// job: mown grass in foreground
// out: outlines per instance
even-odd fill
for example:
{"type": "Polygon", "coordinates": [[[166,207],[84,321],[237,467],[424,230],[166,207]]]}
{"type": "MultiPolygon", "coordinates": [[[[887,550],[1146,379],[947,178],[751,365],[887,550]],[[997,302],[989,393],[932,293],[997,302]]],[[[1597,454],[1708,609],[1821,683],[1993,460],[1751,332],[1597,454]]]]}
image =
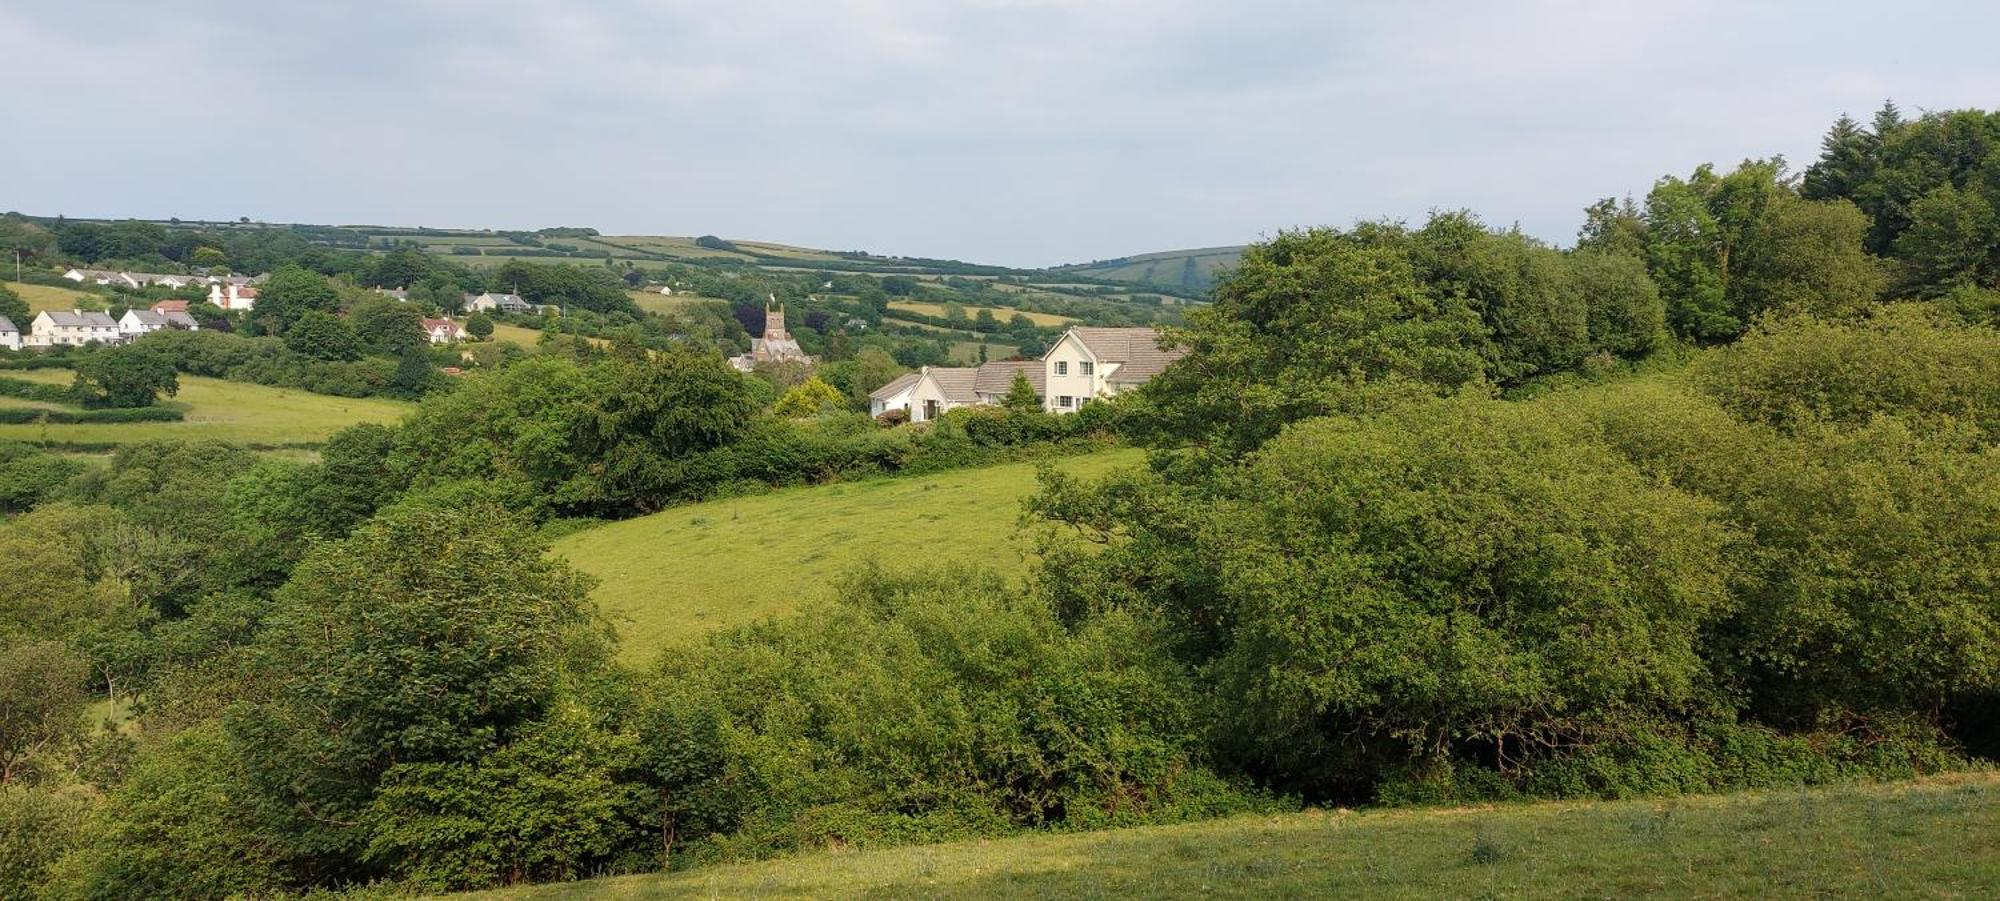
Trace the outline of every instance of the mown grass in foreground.
{"type": "Polygon", "coordinates": [[[1907,783],[1620,802],[1558,802],[1488,808],[1318,812],[1234,818],[1188,825],[962,843],[862,853],[813,855],[777,861],[518,889],[484,895],[511,901],[709,897],[875,897],[1026,898],[1158,897],[1615,898],[1642,895],[1749,898],[1842,897],[1993,897],[2000,892],[2000,775],[1974,772],[1907,783]]]}

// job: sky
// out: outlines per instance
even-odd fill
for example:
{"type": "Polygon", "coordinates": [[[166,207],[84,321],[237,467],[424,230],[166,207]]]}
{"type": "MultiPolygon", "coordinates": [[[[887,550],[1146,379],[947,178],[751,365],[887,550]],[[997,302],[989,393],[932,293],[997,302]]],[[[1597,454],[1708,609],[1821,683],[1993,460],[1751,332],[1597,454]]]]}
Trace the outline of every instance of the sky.
{"type": "Polygon", "coordinates": [[[1844,111],[1864,120],[1889,97],[1907,111],[2000,106],[2000,2],[1438,2],[1368,3],[1159,0],[576,0],[423,0],[296,3],[261,0],[9,0],[0,7],[0,56],[12,76],[0,117],[0,209],[54,215],[484,228],[594,227],[607,234],[717,235],[825,248],[1035,266],[1259,240],[1280,230],[1465,208],[1561,245],[1572,242],[1584,205],[1601,196],[1643,193],[1661,175],[1780,153],[1802,170],[1830,122],[1844,111]]]}

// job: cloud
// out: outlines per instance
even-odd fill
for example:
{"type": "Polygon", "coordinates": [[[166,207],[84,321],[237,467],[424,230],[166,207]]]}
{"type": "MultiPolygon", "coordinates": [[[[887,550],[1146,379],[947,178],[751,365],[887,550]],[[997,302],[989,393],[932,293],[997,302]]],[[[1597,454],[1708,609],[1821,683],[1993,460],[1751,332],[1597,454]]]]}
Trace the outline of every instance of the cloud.
{"type": "Polygon", "coordinates": [[[0,8],[0,54],[26,83],[13,105],[14,140],[0,141],[0,167],[29,175],[3,202],[32,212],[511,227],[577,223],[620,232],[727,234],[834,247],[1033,264],[1252,239],[1281,227],[1467,207],[1557,241],[1573,233],[1582,206],[1599,195],[1644,191],[1653,178],[1701,163],[1781,153],[1802,166],[1826,124],[1842,110],[1864,115],[1889,94],[1909,107],[1974,105],[2000,95],[2000,65],[1982,45],[2000,18],[1987,3],[1926,3],[1891,18],[1858,4],[1589,3],[1585,2],[1354,4],[1172,0],[829,0],[822,2],[431,0],[316,5],[123,1],[0,8]]]}

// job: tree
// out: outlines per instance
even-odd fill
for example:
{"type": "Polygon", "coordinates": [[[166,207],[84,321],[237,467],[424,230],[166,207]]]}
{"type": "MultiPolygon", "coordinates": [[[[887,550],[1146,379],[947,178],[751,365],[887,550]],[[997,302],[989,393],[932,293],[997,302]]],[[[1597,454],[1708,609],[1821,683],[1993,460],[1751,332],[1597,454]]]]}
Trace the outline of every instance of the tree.
{"type": "Polygon", "coordinates": [[[362,351],[361,342],[347,323],[330,313],[318,310],[304,312],[285,332],[284,338],[286,346],[293,351],[315,359],[334,361],[349,361],[359,359],[362,351]]]}
{"type": "Polygon", "coordinates": [[[72,389],[84,405],[125,408],[153,406],[161,393],[171,397],[178,392],[178,377],[172,360],[142,344],[110,348],[77,358],[72,389]]]}
{"type": "Polygon", "coordinates": [[[226,253],[221,249],[211,246],[199,246],[189,256],[189,264],[206,269],[215,269],[227,267],[229,261],[226,253]]]}
{"type": "Polygon", "coordinates": [[[483,312],[468,317],[465,323],[465,328],[468,334],[477,340],[486,340],[492,337],[495,330],[495,324],[492,318],[483,312]]]}
{"type": "Polygon", "coordinates": [[[1002,400],[1002,406],[1010,410],[1021,412],[1042,410],[1042,404],[1031,382],[1024,373],[1016,373],[1008,392],[1002,400]]]}
{"type": "Polygon", "coordinates": [[[57,641],[31,641],[14,644],[0,644],[0,788],[26,775],[26,766],[32,758],[80,735],[84,724],[84,711],[90,700],[86,687],[90,669],[86,661],[57,641]]]}
{"type": "Polygon", "coordinates": [[[398,364],[391,378],[390,385],[401,396],[407,398],[418,398],[429,392],[436,384],[437,372],[421,349],[413,347],[403,351],[398,358],[398,364]]]}
{"type": "Polygon", "coordinates": [[[363,300],[351,310],[348,319],[357,339],[371,352],[396,356],[428,346],[428,338],[422,327],[423,314],[416,306],[384,297],[363,300]]]}
{"type": "Polygon", "coordinates": [[[1853,316],[1865,312],[1878,296],[1886,280],[1881,267],[1862,247],[1869,225],[1867,217],[1848,200],[1815,202],[1787,194],[1775,198],[1746,235],[1728,286],[1734,316],[1746,322],[1766,312],[1809,313],[1825,316],[1853,316]]]}
{"type": "Polygon", "coordinates": [[[1657,287],[1647,273],[1643,256],[1580,249],[1569,256],[1568,263],[1576,286],[1587,304],[1589,343],[1599,351],[1625,356],[1638,355],[1653,349],[1665,331],[1665,309],[1657,287]]]}
{"type": "Polygon", "coordinates": [[[1976,192],[1959,191],[1946,184],[1924,195],[1909,208],[1909,226],[1895,239],[1894,250],[1903,265],[1902,281],[1918,296],[1938,296],[1957,286],[1978,284],[1988,272],[2000,277],[2000,227],[2000,216],[1989,202],[1976,192]]]}
{"type": "Polygon", "coordinates": [[[1588,249],[1610,254],[1634,256],[1643,259],[1646,253],[1647,223],[1643,212],[1628,195],[1621,200],[1606,197],[1586,208],[1586,219],[1578,234],[1577,249],[1588,249]]]}
{"type": "Polygon", "coordinates": [[[29,305],[15,292],[4,284],[0,284],[0,317],[5,317],[19,329],[27,329],[32,316],[29,305]]]}
{"type": "Polygon", "coordinates": [[[256,320],[265,325],[270,333],[281,335],[309,312],[315,311],[331,315],[339,310],[339,294],[323,276],[291,263],[277,268],[259,289],[255,313],[256,320]]]}
{"type": "Polygon", "coordinates": [[[816,376],[805,380],[782,395],[773,407],[773,414],[790,418],[804,418],[839,409],[846,399],[840,391],[825,381],[816,376]]]}
{"type": "Polygon", "coordinates": [[[1858,122],[1846,114],[1841,114],[1822,141],[1820,158],[1804,172],[1800,187],[1802,196],[1811,200],[1827,200],[1852,198],[1857,190],[1874,178],[1879,158],[1880,141],[1876,136],[1863,129],[1858,122]]]}
{"type": "Polygon", "coordinates": [[[383,776],[394,766],[433,763],[475,764],[512,742],[546,714],[566,670],[604,660],[603,640],[594,632],[586,578],[543,556],[544,545],[524,522],[496,506],[458,499],[406,499],[342,540],[322,545],[309,554],[276,597],[265,628],[251,650],[254,671],[270,689],[260,701],[228,711],[224,723],[247,773],[242,788],[256,799],[273,833],[268,840],[309,871],[353,872],[369,841],[361,822],[383,776]]]}

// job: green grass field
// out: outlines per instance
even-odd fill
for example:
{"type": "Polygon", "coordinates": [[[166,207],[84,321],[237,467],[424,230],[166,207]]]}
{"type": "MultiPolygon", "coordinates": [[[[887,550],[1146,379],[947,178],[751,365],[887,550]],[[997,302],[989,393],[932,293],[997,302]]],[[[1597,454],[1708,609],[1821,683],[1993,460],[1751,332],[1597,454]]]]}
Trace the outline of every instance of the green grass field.
{"type": "MultiPolygon", "coordinates": [[[[0,438],[77,449],[102,448],[155,439],[211,439],[229,441],[264,449],[316,447],[342,428],[361,422],[395,422],[411,409],[410,403],[380,398],[344,398],[223,380],[182,375],[178,396],[162,400],[162,406],[183,411],[187,419],[177,422],[94,424],[0,424],[0,438]]],[[[66,385],[74,378],[69,370],[9,371],[3,373],[6,377],[66,385]]],[[[0,397],[0,406],[48,407],[12,397],[0,397]]]]}
{"type": "MultiPolygon", "coordinates": [[[[104,296],[90,292],[59,287],[12,282],[5,284],[28,304],[32,313],[55,310],[89,309],[102,310],[106,308],[106,300],[104,296]]],[[[30,323],[22,322],[15,325],[25,332],[30,323]]]]}
{"type": "MultiPolygon", "coordinates": [[[[791,612],[804,602],[823,595],[837,575],[871,560],[899,570],[952,562],[984,562],[1013,573],[1025,567],[1025,549],[1015,539],[1019,502],[1035,488],[1035,464],[1024,463],[942,473],[797,488],[676,508],[654,515],[600,526],[558,540],[553,551],[602,581],[592,596],[618,627],[625,657],[634,662],[648,661],[662,646],[715,629],[791,612]]],[[[1142,459],[1138,451],[1118,450],[1065,459],[1059,465],[1071,472],[1096,473],[1142,459]]]]}
{"type": "Polygon", "coordinates": [[[1142,254],[1104,262],[1057,267],[1059,271],[1110,280],[1200,290],[1206,290],[1214,284],[1219,270],[1232,266],[1241,258],[1244,248],[1240,246],[1229,246],[1142,254]]]}
{"type": "Polygon", "coordinates": [[[2000,775],[1971,772],[1909,783],[1618,802],[1560,802],[1480,808],[1343,811],[1240,817],[1187,825],[1014,838],[845,854],[816,854],[775,861],[492,892],[480,897],[523,900],[713,897],[1105,898],[1110,897],[1624,898],[1639,896],[1722,898],[1976,898],[2000,895],[2000,775]]]}
{"type": "Polygon", "coordinates": [[[642,291],[628,291],[627,293],[643,311],[665,314],[674,313],[688,306],[704,303],[729,303],[722,299],[689,294],[662,295],[656,292],[642,291]]]}

